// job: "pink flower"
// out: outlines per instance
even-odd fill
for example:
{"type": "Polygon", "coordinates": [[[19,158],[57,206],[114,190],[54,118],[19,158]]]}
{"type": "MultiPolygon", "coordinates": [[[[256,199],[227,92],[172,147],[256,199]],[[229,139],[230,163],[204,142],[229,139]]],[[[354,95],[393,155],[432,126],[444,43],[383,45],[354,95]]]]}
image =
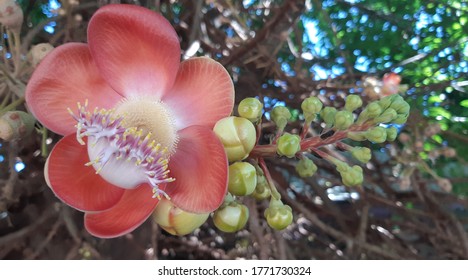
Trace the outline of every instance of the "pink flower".
{"type": "Polygon", "coordinates": [[[89,22],[88,33],[88,43],[69,43],[56,48],[39,64],[28,85],[26,92],[26,100],[30,110],[41,123],[51,130],[64,136],[53,149],[46,164],[45,174],[48,185],[62,201],[77,209],[85,212],[85,226],[92,235],[106,238],[119,236],[130,232],[143,223],[155,209],[161,195],[168,196],[175,206],[192,213],[208,213],[218,208],[222,202],[227,190],[227,159],[222,145],[212,131],[214,124],[231,113],[234,101],[234,89],[229,74],[220,64],[209,58],[195,58],[180,62],[180,48],[177,35],[169,22],[160,15],[144,8],[130,5],[107,5],[97,11],[89,22]]]}

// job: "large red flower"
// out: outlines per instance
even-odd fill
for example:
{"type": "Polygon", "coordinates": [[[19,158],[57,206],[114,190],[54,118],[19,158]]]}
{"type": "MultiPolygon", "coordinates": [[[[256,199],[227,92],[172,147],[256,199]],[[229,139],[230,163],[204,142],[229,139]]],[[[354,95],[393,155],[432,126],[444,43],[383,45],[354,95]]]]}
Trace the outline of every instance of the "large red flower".
{"type": "Polygon", "coordinates": [[[52,131],[65,136],[56,144],[47,161],[45,171],[47,183],[60,199],[74,208],[85,212],[85,226],[91,234],[101,237],[116,237],[132,231],[146,220],[154,210],[159,200],[156,196],[167,195],[175,206],[192,213],[208,213],[219,207],[226,193],[227,177],[227,159],[222,145],[212,131],[214,124],[231,113],[234,101],[234,89],[229,74],[220,64],[209,58],[195,58],[180,62],[180,48],[177,35],[169,22],[160,15],[144,8],[130,5],[107,5],[97,11],[90,21],[88,29],[88,44],[78,43],[68,43],[57,48],[42,61],[32,76],[26,91],[26,100],[29,108],[39,121],[52,131]],[[76,112],[77,102],[81,104],[76,112]]]}

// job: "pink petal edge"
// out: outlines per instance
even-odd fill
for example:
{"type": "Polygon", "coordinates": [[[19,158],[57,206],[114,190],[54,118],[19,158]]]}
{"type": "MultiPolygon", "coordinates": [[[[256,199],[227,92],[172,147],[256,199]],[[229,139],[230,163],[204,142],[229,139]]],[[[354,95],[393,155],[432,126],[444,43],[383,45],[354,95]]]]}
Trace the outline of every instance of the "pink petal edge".
{"type": "Polygon", "coordinates": [[[173,88],[163,97],[163,101],[170,107],[176,119],[176,127],[180,129],[193,125],[203,125],[212,128],[219,119],[229,116],[233,110],[234,102],[234,86],[230,75],[222,65],[212,59],[204,57],[194,58],[182,62],[173,88]]]}
{"type": "Polygon", "coordinates": [[[167,185],[165,190],[175,205],[183,210],[194,213],[208,213],[218,208],[222,203],[227,192],[228,170],[228,161],[223,146],[212,130],[204,126],[191,126],[179,131],[180,141],[177,147],[177,151],[171,158],[169,164],[170,176],[177,180],[167,185]]]}
{"type": "Polygon", "coordinates": [[[152,198],[153,193],[151,186],[144,184],[134,189],[130,190],[126,190],[121,200],[113,207],[103,212],[91,213],[86,213],[84,218],[85,222],[85,226],[89,233],[97,237],[104,238],[112,238],[124,235],[132,231],[142,224],[152,213],[159,201],[157,198],[152,198]]]}
{"type": "Polygon", "coordinates": [[[65,137],[58,142],[53,149],[47,161],[45,169],[45,175],[47,183],[58,198],[70,206],[82,211],[100,211],[108,209],[118,203],[124,194],[124,190],[113,185],[107,182],[97,175],[93,167],[84,165],[89,160],[86,146],[78,143],[74,134],[65,137]]]}
{"type": "Polygon", "coordinates": [[[144,8],[133,5],[120,5],[107,5],[99,9],[90,20],[88,31],[88,40],[92,54],[104,78],[115,90],[126,97],[139,96],[154,96],[159,99],[173,84],[180,62],[180,47],[177,34],[169,22],[159,14],[144,8]]]}
{"type": "Polygon", "coordinates": [[[32,114],[45,126],[49,129],[61,135],[67,135],[73,133],[75,129],[76,122],[67,110],[69,107],[74,113],[77,109],[77,101],[83,104],[88,99],[90,111],[97,107],[108,109],[113,107],[122,97],[113,90],[101,77],[93,61],[88,48],[86,44],[80,43],[69,43],[58,47],[48,54],[38,66],[32,76],[27,86],[25,96],[27,105],[32,114]]]}

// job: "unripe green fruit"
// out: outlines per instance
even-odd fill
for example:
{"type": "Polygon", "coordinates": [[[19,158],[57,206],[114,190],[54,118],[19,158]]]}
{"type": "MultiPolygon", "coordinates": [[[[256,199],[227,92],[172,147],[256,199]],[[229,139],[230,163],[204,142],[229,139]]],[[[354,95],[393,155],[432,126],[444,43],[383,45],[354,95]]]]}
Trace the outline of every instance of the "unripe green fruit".
{"type": "Polygon", "coordinates": [[[363,103],[361,97],[357,95],[348,95],[345,102],[345,109],[350,112],[351,112],[362,106],[363,103]]]}
{"type": "Polygon", "coordinates": [[[228,188],[229,192],[235,195],[239,196],[243,196],[251,194],[255,190],[257,183],[257,176],[256,171],[254,166],[249,163],[245,162],[237,162],[229,166],[229,175],[228,188]]]}
{"type": "Polygon", "coordinates": [[[271,119],[276,125],[280,130],[284,130],[285,126],[286,128],[287,123],[291,118],[291,114],[290,112],[286,107],[282,106],[275,106],[270,113],[271,119]]]}
{"type": "Polygon", "coordinates": [[[226,117],[217,122],[213,130],[223,144],[225,150],[229,161],[232,162],[244,159],[249,155],[255,145],[256,139],[256,130],[252,123],[247,119],[239,117],[226,117]]]}
{"type": "Polygon", "coordinates": [[[335,115],[334,126],[339,130],[344,130],[350,127],[354,122],[354,117],[352,113],[348,111],[344,110],[346,111],[338,111],[335,115]]]}
{"type": "Polygon", "coordinates": [[[290,158],[294,157],[296,153],[300,151],[301,147],[300,146],[300,141],[301,143],[300,136],[292,134],[286,133],[279,137],[277,144],[277,153],[282,156],[285,156],[290,158]]]}
{"type": "Polygon", "coordinates": [[[321,111],[320,115],[327,127],[332,127],[334,123],[335,117],[336,112],[337,112],[336,108],[332,107],[326,107],[321,111]]]}
{"type": "Polygon", "coordinates": [[[271,196],[271,192],[267,182],[264,176],[262,175],[257,174],[257,183],[256,187],[254,191],[251,195],[257,200],[261,200],[269,198],[271,196]]]}
{"type": "Polygon", "coordinates": [[[230,233],[238,231],[244,227],[249,217],[249,212],[248,208],[244,205],[234,202],[230,203],[230,204],[223,206],[214,212],[213,221],[216,227],[221,231],[230,233]]]}
{"type": "Polygon", "coordinates": [[[307,123],[311,123],[315,118],[318,112],[319,113],[322,109],[323,105],[321,101],[316,97],[307,97],[301,104],[301,108],[304,114],[304,117],[307,123]]]}
{"type": "Polygon", "coordinates": [[[316,172],[317,171],[317,167],[311,159],[303,157],[299,162],[298,162],[295,168],[300,177],[304,178],[313,176],[316,172]]]}
{"type": "Polygon", "coordinates": [[[154,221],[161,226],[164,230],[173,235],[177,235],[179,236],[188,234],[192,232],[203,224],[208,219],[209,213],[203,214],[197,214],[184,211],[177,207],[169,200],[165,199],[161,199],[152,215],[154,221]]]}
{"type": "Polygon", "coordinates": [[[402,98],[400,95],[396,94],[392,94],[392,95],[387,96],[383,98],[378,101],[377,101],[383,110],[385,110],[391,106],[394,101],[399,99],[402,98]]]}
{"type": "Polygon", "coordinates": [[[264,214],[267,221],[268,225],[274,229],[278,230],[282,230],[291,224],[293,220],[293,216],[291,206],[285,205],[280,201],[271,199],[270,206],[266,209],[264,214]]]}
{"type": "Polygon", "coordinates": [[[239,103],[238,110],[239,116],[247,119],[253,122],[256,122],[262,115],[263,104],[258,100],[259,99],[249,97],[244,99],[239,103]]]}
{"type": "Polygon", "coordinates": [[[365,137],[370,141],[377,143],[381,143],[385,142],[387,137],[386,130],[385,128],[378,126],[379,127],[374,127],[365,132],[365,137]]]}
{"type": "Polygon", "coordinates": [[[396,138],[398,134],[398,130],[394,127],[389,127],[391,128],[387,128],[386,134],[387,132],[387,136],[386,140],[389,141],[394,141],[396,138]]]}

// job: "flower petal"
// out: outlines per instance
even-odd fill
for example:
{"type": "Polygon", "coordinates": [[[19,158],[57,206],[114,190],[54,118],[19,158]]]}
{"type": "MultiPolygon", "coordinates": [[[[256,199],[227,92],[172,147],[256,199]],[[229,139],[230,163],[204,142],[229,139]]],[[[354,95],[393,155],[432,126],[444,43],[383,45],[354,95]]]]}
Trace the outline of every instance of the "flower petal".
{"type": "Polygon", "coordinates": [[[209,58],[204,58],[200,57],[187,60],[181,63],[179,71],[173,89],[162,98],[170,107],[176,117],[176,126],[180,129],[193,125],[205,125],[212,128],[218,120],[231,114],[234,103],[234,86],[229,74],[221,64],[209,58]]]}
{"type": "Polygon", "coordinates": [[[144,184],[132,190],[126,190],[124,195],[120,201],[112,208],[102,212],[92,213],[85,213],[85,226],[88,231],[95,236],[103,238],[111,238],[120,236],[128,233],[132,231],[144,222],[152,213],[159,201],[158,199],[152,198],[153,194],[152,189],[149,185],[144,184]]]}
{"type": "Polygon", "coordinates": [[[171,158],[169,164],[170,176],[176,179],[173,183],[168,184],[165,190],[170,197],[172,203],[183,210],[194,213],[208,213],[218,208],[221,204],[227,191],[228,169],[228,164],[226,155],[223,147],[216,135],[208,127],[202,126],[191,126],[179,131],[180,141],[178,144],[176,153],[171,158]]]}
{"type": "Polygon", "coordinates": [[[101,77],[93,61],[88,48],[86,44],[78,43],[69,43],[56,48],[47,55],[42,62],[38,65],[27,86],[25,96],[27,104],[29,109],[37,119],[49,129],[61,135],[67,135],[74,132],[76,122],[68,112],[67,108],[75,110],[78,102],[84,103],[86,99],[89,101],[89,107],[92,111],[96,107],[109,109],[113,107],[122,97],[115,92],[101,77]]]}
{"type": "Polygon", "coordinates": [[[108,209],[115,205],[122,197],[125,191],[107,182],[97,175],[93,167],[84,165],[89,161],[86,145],[79,145],[74,134],[65,137],[56,144],[47,161],[45,171],[46,181],[58,198],[67,204],[79,210],[86,211],[100,211],[108,209]]]}
{"type": "Polygon", "coordinates": [[[180,63],[180,47],[177,34],[169,22],[161,15],[144,8],[132,5],[106,5],[96,12],[89,23],[88,32],[88,40],[92,54],[103,76],[114,89],[127,97],[149,95],[159,97],[172,86],[180,63]]]}

